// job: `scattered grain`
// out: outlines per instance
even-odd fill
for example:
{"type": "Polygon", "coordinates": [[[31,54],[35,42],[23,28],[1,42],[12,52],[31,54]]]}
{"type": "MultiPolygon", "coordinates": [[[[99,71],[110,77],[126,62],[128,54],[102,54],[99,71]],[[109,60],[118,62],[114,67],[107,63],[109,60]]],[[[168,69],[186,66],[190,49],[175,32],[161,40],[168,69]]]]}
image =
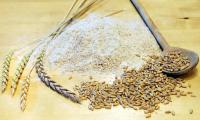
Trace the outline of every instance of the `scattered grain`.
{"type": "Polygon", "coordinates": [[[73,77],[71,75],[68,79],[68,80],[72,80],[73,77]]]}
{"type": "Polygon", "coordinates": [[[175,116],[175,112],[173,111],[171,111],[172,116],[175,116]]]}
{"type": "Polygon", "coordinates": [[[189,112],[191,114],[193,114],[193,109],[190,109],[189,112]]]}
{"type": "Polygon", "coordinates": [[[191,88],[191,84],[188,83],[188,87],[191,88]]]}
{"type": "Polygon", "coordinates": [[[146,114],[145,116],[146,118],[150,118],[151,116],[150,112],[149,114],[146,114]]]}
{"type": "Polygon", "coordinates": [[[196,95],[191,94],[191,97],[196,97],[196,95]]]}
{"type": "Polygon", "coordinates": [[[192,94],[192,92],[188,91],[187,94],[192,94]]]}
{"type": "Polygon", "coordinates": [[[89,76],[89,79],[92,80],[94,78],[91,76],[89,76]]]}
{"type": "Polygon", "coordinates": [[[171,114],[172,112],[168,110],[169,111],[165,111],[166,114],[171,114]]]}

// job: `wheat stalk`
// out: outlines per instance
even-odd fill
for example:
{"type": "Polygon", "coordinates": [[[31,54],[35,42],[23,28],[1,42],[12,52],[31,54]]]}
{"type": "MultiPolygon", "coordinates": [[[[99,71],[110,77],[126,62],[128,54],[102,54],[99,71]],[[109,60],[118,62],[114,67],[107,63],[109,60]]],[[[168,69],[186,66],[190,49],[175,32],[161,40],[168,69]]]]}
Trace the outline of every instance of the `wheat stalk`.
{"type": "MultiPolygon", "coordinates": [[[[65,97],[70,99],[72,101],[78,103],[80,103],[80,101],[78,97],[77,98],[76,94],[64,88],[60,85],[59,85],[48,76],[47,73],[44,72],[43,63],[43,59],[45,51],[43,50],[39,56],[36,63],[36,71],[38,75],[38,76],[43,83],[48,87],[52,89],[54,91],[60,94],[65,97]]],[[[74,16],[69,19],[68,19],[65,21],[63,23],[57,30],[50,35],[50,36],[54,36],[53,37],[52,39],[56,38],[56,36],[60,34],[64,28],[68,25],[75,19],[79,16],[83,15],[97,0],[94,0],[85,7],[82,9],[81,9],[86,2],[88,0],[84,0],[79,7],[80,10],[77,11],[74,16]]],[[[76,0],[72,7],[69,13],[71,13],[71,12],[74,7],[74,6],[77,2],[76,0]]],[[[69,15],[68,13],[67,18],[69,15]]]]}
{"type": "Polygon", "coordinates": [[[5,92],[8,82],[9,78],[9,70],[11,61],[13,54],[13,52],[10,52],[6,57],[4,62],[3,63],[2,76],[1,81],[2,85],[1,83],[2,90],[1,88],[2,93],[5,92]]]}
{"type": "Polygon", "coordinates": [[[50,88],[54,91],[63,96],[66,98],[67,98],[76,103],[80,103],[80,101],[78,97],[77,98],[76,94],[67,89],[63,88],[62,86],[57,84],[55,81],[51,80],[51,79],[44,70],[43,60],[45,52],[44,50],[43,50],[37,59],[36,66],[36,72],[38,75],[38,76],[40,79],[46,86],[50,88]]]}
{"type": "Polygon", "coordinates": [[[32,50],[28,55],[24,56],[16,70],[15,74],[12,80],[11,87],[11,94],[14,95],[16,91],[18,84],[20,78],[29,60],[31,55],[33,52],[32,50]]]}
{"type": "Polygon", "coordinates": [[[104,16],[104,17],[108,17],[118,14],[122,12],[124,12],[124,10],[120,10],[116,11],[113,11],[115,12],[109,13],[109,14],[104,16]]]}
{"type": "Polygon", "coordinates": [[[22,111],[24,111],[26,107],[28,93],[30,84],[30,75],[28,75],[24,81],[22,85],[21,95],[20,100],[20,107],[22,111]]]}
{"type": "MultiPolygon", "coordinates": [[[[78,9],[72,17],[68,18],[66,18],[66,21],[65,19],[60,27],[59,25],[59,28],[49,36],[52,36],[52,39],[54,39],[63,32],[64,29],[69,25],[76,19],[80,17],[88,11],[95,3],[99,1],[100,0],[93,0],[88,4],[84,7],[83,7],[87,0],[84,0],[78,8],[78,9]]],[[[72,11],[71,9],[70,12],[72,11]]],[[[73,10],[73,7],[72,8],[73,10]]]]}

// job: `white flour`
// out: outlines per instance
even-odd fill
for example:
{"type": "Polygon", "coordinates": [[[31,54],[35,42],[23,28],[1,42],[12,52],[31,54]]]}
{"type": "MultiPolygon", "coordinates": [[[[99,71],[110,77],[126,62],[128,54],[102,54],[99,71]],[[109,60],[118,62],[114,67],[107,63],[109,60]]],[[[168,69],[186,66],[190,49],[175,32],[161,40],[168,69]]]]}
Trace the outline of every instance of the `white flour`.
{"type": "Polygon", "coordinates": [[[62,34],[58,36],[55,40],[51,41],[47,49],[47,59],[49,63],[50,68],[59,70],[62,72],[70,72],[74,71],[84,73],[88,72],[105,73],[120,73],[122,66],[130,66],[136,68],[140,68],[144,63],[143,58],[147,58],[148,55],[160,55],[160,51],[159,47],[151,34],[140,19],[135,19],[137,20],[131,22],[123,21],[118,20],[111,17],[107,17],[101,18],[97,15],[92,14],[84,19],[77,21],[72,25],[66,28],[62,34]]]}

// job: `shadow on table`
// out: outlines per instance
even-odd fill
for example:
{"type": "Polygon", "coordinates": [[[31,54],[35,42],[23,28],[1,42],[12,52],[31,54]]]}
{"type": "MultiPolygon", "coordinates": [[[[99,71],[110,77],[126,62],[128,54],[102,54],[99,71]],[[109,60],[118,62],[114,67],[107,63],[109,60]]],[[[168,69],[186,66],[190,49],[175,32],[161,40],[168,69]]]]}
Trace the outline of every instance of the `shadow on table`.
{"type": "Polygon", "coordinates": [[[183,78],[188,80],[193,79],[196,77],[197,77],[198,73],[198,69],[196,68],[194,69],[190,72],[184,75],[180,76],[180,78],[183,78]]]}

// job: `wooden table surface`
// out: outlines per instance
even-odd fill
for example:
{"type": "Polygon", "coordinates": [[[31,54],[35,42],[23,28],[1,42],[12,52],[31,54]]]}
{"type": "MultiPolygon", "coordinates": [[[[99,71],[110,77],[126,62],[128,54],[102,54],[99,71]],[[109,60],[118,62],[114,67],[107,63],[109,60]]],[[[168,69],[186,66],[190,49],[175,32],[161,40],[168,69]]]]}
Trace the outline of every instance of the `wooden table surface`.
{"type": "MultiPolygon", "coordinates": [[[[19,106],[19,92],[13,97],[11,98],[9,88],[6,93],[0,95],[0,120],[13,120],[17,119],[22,120],[56,120],[54,119],[63,120],[109,120],[113,119],[118,120],[140,120],[145,119],[142,111],[135,111],[131,109],[124,109],[120,107],[116,107],[111,110],[97,110],[93,112],[89,111],[85,102],[81,105],[74,104],[53,92],[42,84],[39,81],[35,76],[31,80],[31,85],[28,100],[27,108],[25,112],[21,112],[19,106]]],[[[9,50],[22,47],[29,43],[38,39],[44,36],[62,20],[66,13],[69,7],[73,2],[73,0],[0,0],[0,61],[2,64],[2,60],[9,50]]],[[[200,0],[140,0],[140,1],[147,11],[155,23],[170,45],[176,46],[195,51],[200,55],[200,0]]],[[[197,96],[196,98],[186,97],[177,98],[173,97],[173,102],[168,105],[161,105],[161,109],[152,114],[152,120],[200,120],[200,66],[199,64],[195,70],[187,75],[183,76],[191,86],[191,91],[197,96]],[[174,110],[176,114],[175,116],[167,115],[163,112],[167,110],[174,110]],[[192,115],[188,114],[190,109],[195,110],[192,115]]],[[[125,12],[121,14],[117,16],[123,19],[127,17],[128,18],[133,14],[134,9],[128,0],[108,0],[108,2],[102,6],[102,13],[106,13],[121,9],[127,10],[125,12]]],[[[73,81],[67,82],[60,82],[65,86],[70,86],[73,81]]],[[[63,75],[62,79],[66,79],[63,75]]]]}

